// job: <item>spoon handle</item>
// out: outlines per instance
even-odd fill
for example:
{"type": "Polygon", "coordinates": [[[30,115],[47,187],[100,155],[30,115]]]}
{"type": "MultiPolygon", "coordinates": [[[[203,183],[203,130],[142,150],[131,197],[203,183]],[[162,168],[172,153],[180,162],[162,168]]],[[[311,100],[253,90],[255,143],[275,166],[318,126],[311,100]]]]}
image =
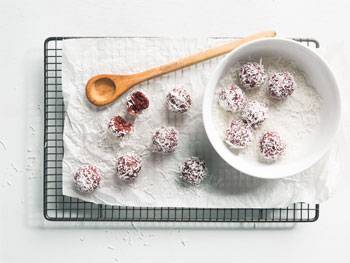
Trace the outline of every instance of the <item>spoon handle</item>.
{"type": "Polygon", "coordinates": [[[134,74],[130,76],[130,86],[133,86],[139,83],[161,75],[181,69],[192,65],[227,53],[245,43],[258,39],[272,37],[276,36],[276,31],[265,31],[263,32],[257,33],[241,39],[235,40],[223,45],[209,49],[205,51],[180,59],[171,63],[150,69],[140,73],[134,74]]]}

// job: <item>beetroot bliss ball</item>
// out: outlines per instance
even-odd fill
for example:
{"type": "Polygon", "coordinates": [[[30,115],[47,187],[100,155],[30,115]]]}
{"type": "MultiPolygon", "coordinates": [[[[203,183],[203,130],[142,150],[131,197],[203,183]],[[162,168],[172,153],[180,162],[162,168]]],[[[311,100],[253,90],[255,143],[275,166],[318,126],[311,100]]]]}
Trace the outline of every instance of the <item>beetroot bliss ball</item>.
{"type": "Polygon", "coordinates": [[[119,138],[123,137],[133,131],[133,127],[132,123],[129,122],[125,120],[125,119],[118,115],[116,115],[110,120],[108,124],[108,128],[112,135],[113,135],[119,138]]]}
{"type": "Polygon", "coordinates": [[[241,149],[245,148],[252,143],[253,137],[253,132],[251,128],[241,120],[232,120],[230,124],[225,133],[225,142],[230,146],[235,149],[241,149]]]}
{"type": "Polygon", "coordinates": [[[169,110],[174,112],[183,113],[187,111],[191,108],[192,104],[192,97],[189,91],[183,87],[179,86],[174,88],[170,90],[166,97],[166,100],[167,106],[169,110]]]}
{"type": "Polygon", "coordinates": [[[200,184],[207,175],[208,173],[207,168],[205,162],[196,157],[191,157],[183,162],[180,167],[180,177],[183,181],[188,183],[192,185],[196,185],[200,184]]]}
{"type": "Polygon", "coordinates": [[[101,180],[101,174],[98,168],[94,166],[90,165],[80,167],[74,174],[73,180],[76,190],[80,192],[81,193],[90,193],[94,191],[99,185],[101,180]]]}
{"type": "Polygon", "coordinates": [[[156,152],[169,153],[174,152],[178,144],[178,131],[173,127],[162,127],[157,129],[154,133],[152,137],[152,141],[153,151],[156,152]]]}
{"type": "Polygon", "coordinates": [[[250,90],[258,88],[265,82],[266,78],[264,67],[261,63],[253,62],[248,62],[241,67],[239,73],[239,78],[242,85],[242,86],[248,90],[250,90]]]}
{"type": "Polygon", "coordinates": [[[261,125],[265,120],[268,116],[268,108],[263,103],[259,103],[258,101],[253,100],[246,103],[241,112],[241,117],[244,122],[248,125],[255,129],[261,126],[261,125]]]}
{"type": "Polygon", "coordinates": [[[129,153],[119,157],[117,160],[116,165],[117,176],[122,180],[128,182],[130,182],[136,179],[141,171],[142,165],[141,157],[138,155],[134,153],[129,153]]]}
{"type": "Polygon", "coordinates": [[[287,72],[277,72],[272,75],[269,79],[268,86],[269,93],[271,97],[280,100],[285,99],[292,94],[296,86],[296,84],[293,77],[291,73],[287,72]]]}
{"type": "Polygon", "coordinates": [[[285,142],[281,139],[280,135],[277,132],[269,131],[265,133],[264,134],[260,140],[259,144],[259,148],[262,155],[264,159],[274,161],[279,159],[283,154],[285,152],[286,146],[285,142]]]}
{"type": "Polygon", "coordinates": [[[229,86],[221,88],[218,93],[218,102],[219,104],[224,110],[232,112],[236,112],[241,110],[247,101],[247,99],[244,93],[237,85],[234,84],[229,86]]]}
{"type": "Polygon", "coordinates": [[[127,100],[127,110],[130,115],[136,116],[149,107],[149,100],[145,94],[143,92],[139,91],[134,91],[136,92],[131,93],[127,100]]]}

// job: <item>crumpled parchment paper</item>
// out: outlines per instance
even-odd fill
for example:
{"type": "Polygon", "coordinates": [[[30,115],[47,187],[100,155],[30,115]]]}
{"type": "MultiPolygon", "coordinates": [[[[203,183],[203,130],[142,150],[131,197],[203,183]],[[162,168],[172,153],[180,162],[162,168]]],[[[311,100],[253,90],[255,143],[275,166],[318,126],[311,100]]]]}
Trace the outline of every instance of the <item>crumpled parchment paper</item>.
{"type": "Polygon", "coordinates": [[[340,147],[336,141],[331,151],[318,164],[301,174],[283,179],[273,180],[258,179],[242,174],[228,165],[218,156],[207,139],[202,122],[201,113],[201,104],[205,86],[220,57],[146,82],[134,88],[144,91],[150,97],[150,108],[135,120],[135,133],[121,141],[110,136],[107,131],[107,122],[116,114],[127,116],[125,104],[127,94],[108,107],[97,108],[89,104],[85,96],[85,84],[91,76],[101,73],[110,73],[127,74],[139,72],[174,60],[229,40],[227,39],[206,39],[124,38],[109,38],[89,39],[69,39],[63,41],[62,74],[62,84],[65,108],[63,179],[63,194],[95,203],[128,206],[225,208],[236,207],[284,207],[295,202],[319,203],[329,198],[334,190],[336,179],[340,172],[340,147]],[[185,186],[178,178],[178,167],[182,160],[192,156],[198,156],[206,161],[210,173],[208,178],[198,187],[185,186]],[[180,143],[176,153],[164,155],[150,152],[151,135],[156,128],[163,125],[175,126],[180,132],[180,143]],[[134,183],[126,184],[118,180],[115,175],[115,161],[118,156],[131,150],[143,156],[143,164],[142,173],[134,183]],[[101,185],[93,194],[80,194],[75,190],[72,180],[74,171],[84,164],[94,164],[104,173],[101,185]],[[176,85],[183,85],[193,93],[193,106],[187,114],[175,114],[168,111],[165,105],[165,98],[167,91],[176,85]]]}

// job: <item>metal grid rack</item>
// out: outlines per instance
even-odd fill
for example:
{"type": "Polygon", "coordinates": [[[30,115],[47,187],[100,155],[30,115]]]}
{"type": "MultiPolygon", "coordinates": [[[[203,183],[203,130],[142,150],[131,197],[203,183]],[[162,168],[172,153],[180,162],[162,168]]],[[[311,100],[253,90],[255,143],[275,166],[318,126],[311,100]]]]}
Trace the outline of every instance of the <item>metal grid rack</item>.
{"type": "MultiPolygon", "coordinates": [[[[98,205],[62,195],[62,174],[63,144],[64,106],[62,94],[62,51],[61,44],[65,37],[53,37],[46,39],[44,45],[44,148],[44,216],[47,220],[56,221],[131,221],[154,222],[262,222],[266,223],[273,222],[313,222],[317,220],[319,216],[319,204],[296,203],[286,208],[231,208],[219,209],[213,208],[209,209],[201,208],[184,208],[163,207],[159,208],[149,207],[129,207],[102,205],[98,205]]],[[[308,46],[319,47],[319,43],[315,40],[311,39],[293,39],[308,46]]]]}

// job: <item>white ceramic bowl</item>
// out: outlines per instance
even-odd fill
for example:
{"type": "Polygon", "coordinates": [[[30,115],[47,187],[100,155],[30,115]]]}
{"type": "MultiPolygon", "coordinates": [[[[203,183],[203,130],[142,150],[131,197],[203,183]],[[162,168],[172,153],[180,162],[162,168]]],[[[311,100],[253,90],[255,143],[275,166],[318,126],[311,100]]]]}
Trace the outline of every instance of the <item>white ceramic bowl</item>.
{"type": "Polygon", "coordinates": [[[209,82],[204,95],[203,106],[203,119],[206,132],[211,143],[219,155],[229,164],[236,169],[246,174],[257,177],[269,179],[281,178],[294,175],[312,166],[323,157],[329,148],[339,126],[341,109],[340,96],[336,81],[333,74],[324,60],[315,52],[296,41],[276,38],[253,41],[242,46],[227,55],[218,65],[209,82]],[[237,155],[232,152],[223,141],[214,125],[213,103],[217,103],[215,100],[215,92],[220,80],[231,66],[239,61],[246,60],[250,57],[270,56],[268,55],[279,56],[295,63],[301,71],[305,73],[307,83],[314,87],[322,98],[322,102],[320,126],[321,128],[315,131],[313,138],[304,143],[303,148],[303,154],[296,160],[285,162],[270,164],[251,160],[243,155],[237,155]]]}

